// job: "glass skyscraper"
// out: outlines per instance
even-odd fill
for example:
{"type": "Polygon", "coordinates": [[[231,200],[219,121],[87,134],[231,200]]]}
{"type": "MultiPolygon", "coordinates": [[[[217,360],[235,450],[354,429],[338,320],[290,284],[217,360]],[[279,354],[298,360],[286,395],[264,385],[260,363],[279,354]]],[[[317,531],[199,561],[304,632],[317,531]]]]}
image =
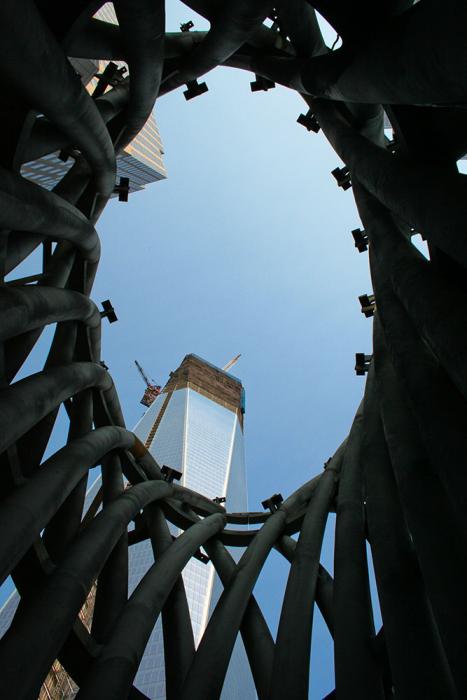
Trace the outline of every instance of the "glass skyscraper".
{"type": "MultiPolygon", "coordinates": [[[[134,431],[152,454],[161,467],[165,465],[182,473],[181,484],[210,498],[225,497],[227,510],[239,512],[247,510],[247,498],[243,434],[244,394],[240,380],[194,355],[187,355],[177,370],[171,374],[168,383],[137,424],[134,431]]],[[[193,558],[183,572],[183,577],[192,621],[195,644],[199,643],[209,618],[210,613],[222,590],[222,586],[211,565],[193,558]]],[[[135,680],[135,685],[150,698],[160,700],[165,699],[164,659],[162,627],[159,621],[152,634],[135,680]]],[[[239,637],[233,654],[221,696],[222,700],[254,700],[256,694],[243,643],[239,637]]],[[[153,562],[151,545],[147,540],[130,548],[129,579],[130,593],[153,562]]]]}

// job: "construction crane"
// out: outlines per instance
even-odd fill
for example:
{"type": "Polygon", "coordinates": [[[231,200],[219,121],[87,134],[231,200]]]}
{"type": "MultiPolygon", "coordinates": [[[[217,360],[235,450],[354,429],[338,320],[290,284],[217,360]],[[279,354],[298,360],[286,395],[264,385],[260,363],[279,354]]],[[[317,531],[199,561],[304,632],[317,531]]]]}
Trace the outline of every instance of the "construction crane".
{"type": "Polygon", "coordinates": [[[161,392],[162,388],[161,386],[154,383],[154,380],[150,381],[141,365],[140,365],[137,360],[134,361],[136,366],[146,385],[146,389],[140,403],[145,406],[149,407],[154,401],[161,392]]]}
{"type": "Polygon", "coordinates": [[[234,365],[235,365],[241,356],[241,354],[239,354],[236,356],[227,363],[222,369],[223,371],[227,371],[228,370],[234,365]]]}

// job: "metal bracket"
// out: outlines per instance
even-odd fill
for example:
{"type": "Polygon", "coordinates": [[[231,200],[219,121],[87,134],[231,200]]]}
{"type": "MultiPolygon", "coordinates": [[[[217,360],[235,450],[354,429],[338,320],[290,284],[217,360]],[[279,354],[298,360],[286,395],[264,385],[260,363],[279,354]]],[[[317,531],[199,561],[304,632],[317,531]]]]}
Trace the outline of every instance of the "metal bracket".
{"type": "Polygon", "coordinates": [[[355,366],[355,371],[357,376],[362,376],[368,372],[373,355],[367,355],[363,353],[356,353],[355,357],[356,361],[355,366]]]}
{"type": "Polygon", "coordinates": [[[270,509],[271,513],[275,512],[283,501],[283,496],[279,493],[277,493],[261,502],[261,504],[264,510],[270,509]]]}
{"type": "Polygon", "coordinates": [[[183,23],[180,24],[180,28],[181,32],[185,33],[190,31],[194,26],[194,25],[193,21],[190,20],[189,22],[183,23]]]}
{"type": "Polygon", "coordinates": [[[113,87],[123,81],[127,68],[124,66],[120,67],[114,62],[110,61],[102,73],[95,76],[99,79],[91,97],[96,98],[102,96],[107,88],[107,87],[111,86],[113,87]]]}
{"type": "Polygon", "coordinates": [[[366,318],[373,317],[376,306],[375,301],[375,296],[372,294],[368,295],[364,294],[358,297],[361,307],[361,311],[365,316],[366,318]]]}
{"type": "Polygon", "coordinates": [[[128,177],[120,177],[119,184],[114,187],[114,193],[118,193],[118,200],[120,201],[127,202],[130,190],[129,186],[130,182],[128,177]]]}
{"type": "Polygon", "coordinates": [[[261,76],[255,74],[255,81],[250,82],[250,88],[252,92],[263,91],[268,91],[268,90],[276,87],[275,82],[261,76]]]}
{"type": "Polygon", "coordinates": [[[109,323],[113,323],[118,320],[117,316],[110,300],[106,300],[101,302],[103,309],[100,313],[101,318],[108,318],[109,323]]]}
{"type": "Polygon", "coordinates": [[[331,171],[331,173],[336,180],[339,187],[340,187],[345,191],[351,187],[351,182],[350,171],[345,165],[342,169],[338,167],[331,171]]]}
{"type": "Polygon", "coordinates": [[[180,481],[182,477],[182,472],[179,471],[166,465],[162,465],[161,472],[163,475],[163,477],[166,482],[171,483],[175,480],[176,481],[180,481]]]}
{"type": "Polygon", "coordinates": [[[305,114],[301,113],[297,119],[297,123],[298,123],[306,128],[308,132],[312,131],[317,134],[320,130],[320,126],[318,122],[311,109],[305,114]]]}
{"type": "Polygon", "coordinates": [[[184,96],[187,101],[192,99],[208,91],[208,85],[204,82],[199,84],[197,80],[193,80],[186,83],[187,89],[183,92],[184,96]]]}
{"type": "Polygon", "coordinates": [[[360,253],[364,252],[368,250],[368,237],[364,230],[358,228],[351,231],[354,241],[356,247],[360,253]]]}

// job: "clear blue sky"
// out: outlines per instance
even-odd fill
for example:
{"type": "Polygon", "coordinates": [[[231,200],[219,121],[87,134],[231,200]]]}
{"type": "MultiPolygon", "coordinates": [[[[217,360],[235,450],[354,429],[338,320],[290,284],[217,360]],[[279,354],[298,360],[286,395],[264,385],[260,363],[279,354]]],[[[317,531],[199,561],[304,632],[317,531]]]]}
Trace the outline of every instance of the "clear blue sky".
{"type": "MultiPolygon", "coordinates": [[[[354,374],[355,351],[371,352],[371,322],[361,314],[357,296],[370,290],[367,255],[356,252],[350,231],[360,225],[351,191],[341,191],[330,173],[340,162],[322,135],[309,133],[295,121],[306,106],[297,94],[280,87],[265,93],[250,93],[250,74],[220,67],[205,77],[210,91],[186,103],[181,90],[160,99],[155,110],[164,146],[168,179],[131,196],[127,204],[112,201],[98,224],[102,245],[102,259],[93,294],[96,303],[110,297],[118,314],[118,324],[103,324],[103,356],[116,383],[128,426],[133,426],[144,410],[139,401],[144,387],[133,363],[135,358],[162,385],[187,353],[193,352],[221,366],[239,352],[243,355],[233,372],[244,382],[247,397],[245,431],[250,510],[261,509],[260,501],[278,491],[285,497],[319,471],[346,435],[363,391],[364,380],[354,374]]],[[[255,591],[275,635],[287,569],[274,552],[255,591]]],[[[332,650],[329,637],[316,613],[310,698],[321,698],[332,689],[332,650]]],[[[177,31],[180,21],[195,20],[195,30],[205,27],[192,11],[178,3],[169,9],[168,30],[177,31]]],[[[331,537],[328,532],[322,559],[329,570],[333,570],[331,537]]],[[[39,369],[39,351],[25,369],[39,369]]]]}

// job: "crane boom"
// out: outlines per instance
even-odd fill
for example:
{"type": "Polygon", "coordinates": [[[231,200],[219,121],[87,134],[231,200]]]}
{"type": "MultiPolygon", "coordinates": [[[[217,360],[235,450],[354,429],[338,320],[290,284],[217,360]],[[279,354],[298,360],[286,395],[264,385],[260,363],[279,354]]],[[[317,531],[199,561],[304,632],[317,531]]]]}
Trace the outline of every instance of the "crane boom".
{"type": "Polygon", "coordinates": [[[150,406],[161,392],[161,386],[155,384],[153,380],[151,382],[145,373],[141,365],[135,360],[135,364],[146,385],[146,389],[140,403],[148,407],[150,406]]]}
{"type": "Polygon", "coordinates": [[[150,387],[151,383],[148,378],[144,371],[144,370],[137,360],[134,361],[138,369],[138,370],[142,377],[146,385],[150,387]]]}

